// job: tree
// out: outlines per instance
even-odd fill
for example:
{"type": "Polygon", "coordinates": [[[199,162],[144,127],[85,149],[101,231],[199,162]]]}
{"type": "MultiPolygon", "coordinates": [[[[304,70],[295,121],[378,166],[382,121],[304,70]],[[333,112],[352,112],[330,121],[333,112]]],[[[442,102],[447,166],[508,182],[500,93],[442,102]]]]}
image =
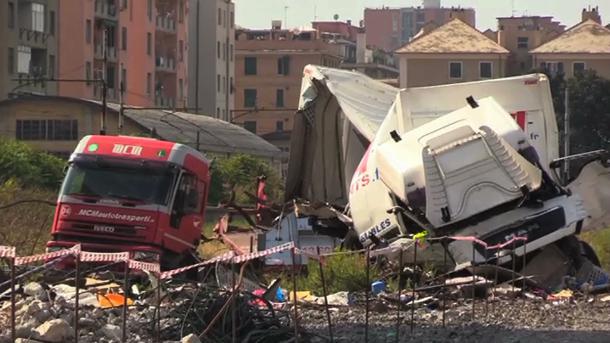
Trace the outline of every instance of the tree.
{"type": "Polygon", "coordinates": [[[263,175],[267,176],[267,184],[266,191],[271,200],[281,199],[282,192],[281,181],[277,173],[270,164],[263,160],[249,155],[241,154],[235,154],[228,158],[220,158],[213,161],[211,169],[211,178],[210,193],[208,201],[212,204],[229,198],[231,190],[235,190],[238,203],[245,203],[252,204],[255,202],[246,193],[255,195],[256,191],[257,177],[263,175]]]}
{"type": "Polygon", "coordinates": [[[54,191],[58,189],[61,183],[65,161],[47,153],[35,150],[27,144],[13,140],[0,138],[0,185],[12,179],[25,187],[39,187],[54,191]]]}

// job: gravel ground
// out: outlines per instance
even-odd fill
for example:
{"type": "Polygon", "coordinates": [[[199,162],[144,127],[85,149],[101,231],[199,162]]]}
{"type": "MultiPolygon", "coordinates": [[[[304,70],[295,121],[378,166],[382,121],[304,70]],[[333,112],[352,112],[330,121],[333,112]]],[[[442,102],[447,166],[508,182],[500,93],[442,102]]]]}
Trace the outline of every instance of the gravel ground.
{"type": "MultiPolygon", "coordinates": [[[[610,302],[603,302],[596,298],[584,298],[570,302],[555,303],[541,299],[500,299],[496,301],[489,301],[487,315],[485,302],[482,298],[475,302],[475,320],[472,320],[472,302],[468,300],[447,302],[446,327],[442,327],[442,310],[431,310],[425,307],[415,310],[414,332],[410,331],[410,310],[401,311],[400,342],[504,342],[509,343],[571,342],[610,342],[610,302]]],[[[335,342],[365,342],[365,306],[358,305],[345,308],[334,308],[331,313],[335,342]]],[[[371,305],[369,336],[369,342],[396,342],[396,324],[397,314],[396,307],[377,303],[371,305]]],[[[308,331],[325,337],[329,336],[325,309],[321,308],[301,308],[302,318],[301,323],[308,331]]],[[[314,342],[326,340],[320,338],[313,338],[314,342]]]]}

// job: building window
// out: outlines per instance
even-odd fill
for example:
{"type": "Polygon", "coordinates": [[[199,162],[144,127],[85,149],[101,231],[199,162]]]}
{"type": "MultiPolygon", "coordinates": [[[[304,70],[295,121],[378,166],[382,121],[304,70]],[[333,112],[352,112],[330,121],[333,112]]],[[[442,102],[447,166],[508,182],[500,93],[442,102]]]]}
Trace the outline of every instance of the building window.
{"type": "Polygon", "coordinates": [[[147,14],[149,21],[152,21],[152,0],[147,0],[147,14]]]}
{"type": "Polygon", "coordinates": [[[276,121],[276,132],[283,132],[284,125],[283,121],[276,121]]]}
{"type": "Polygon", "coordinates": [[[276,107],[284,107],[284,90],[282,89],[277,89],[276,92],[276,107]]]}
{"type": "Polygon", "coordinates": [[[78,140],[78,125],[77,120],[47,120],[47,140],[78,140]]]}
{"type": "Polygon", "coordinates": [[[217,83],[216,81],[217,87],[217,92],[220,93],[221,89],[221,78],[220,74],[217,74],[217,83]]]}
{"type": "Polygon", "coordinates": [[[14,68],[15,70],[14,64],[15,66],[14,48],[10,48],[9,46],[8,51],[8,58],[7,60],[8,74],[11,75],[14,73],[14,68]]]}
{"type": "Polygon", "coordinates": [[[54,11],[50,11],[49,14],[49,33],[52,35],[56,34],[55,33],[55,13],[54,11]]]}
{"type": "Polygon", "coordinates": [[[27,46],[18,46],[17,68],[17,72],[20,74],[29,74],[30,69],[31,57],[31,48],[27,46]]]}
{"type": "Polygon", "coordinates": [[[127,29],[126,27],[122,27],[121,32],[121,42],[122,50],[127,50],[127,29]]]}
{"type": "Polygon", "coordinates": [[[230,77],[229,82],[229,94],[233,94],[233,77],[230,77]]]}
{"type": "Polygon", "coordinates": [[[289,69],[290,56],[283,56],[279,58],[278,59],[277,64],[278,74],[283,75],[289,75],[289,69]]]}
{"type": "Polygon", "coordinates": [[[91,62],[87,61],[86,63],[85,72],[85,79],[87,80],[86,85],[90,85],[89,79],[90,81],[91,79],[91,62]]]}
{"type": "Polygon", "coordinates": [[[46,140],[46,120],[16,120],[16,140],[46,140]]]}
{"type": "Polygon", "coordinates": [[[493,77],[492,72],[492,62],[480,62],[479,66],[480,68],[480,78],[482,79],[491,78],[493,77]]]}
{"type": "Polygon", "coordinates": [[[146,84],[146,91],[147,95],[151,95],[152,78],[152,74],[151,73],[147,73],[146,84]]]}
{"type": "Polygon", "coordinates": [[[462,77],[462,62],[449,62],[449,77],[452,79],[461,79],[462,77]]]}
{"type": "Polygon", "coordinates": [[[255,89],[244,89],[244,107],[256,107],[257,90],[255,89]]]}
{"type": "Polygon", "coordinates": [[[37,3],[31,3],[31,11],[32,27],[31,27],[33,31],[42,32],[44,32],[44,18],[45,14],[44,5],[37,3]]]}
{"type": "Polygon", "coordinates": [[[245,57],[245,75],[256,75],[257,73],[257,61],[256,57],[245,57]]]}
{"type": "Polygon", "coordinates": [[[55,77],[55,55],[51,55],[50,53],[49,58],[49,65],[48,72],[49,78],[54,79],[55,77]]]}
{"type": "Polygon", "coordinates": [[[127,9],[128,5],[128,0],[122,0],[122,9],[127,9]]]}
{"type": "Polygon", "coordinates": [[[230,61],[234,61],[233,60],[234,49],[233,44],[230,44],[230,61]]]}
{"type": "Polygon", "coordinates": [[[245,129],[255,134],[256,134],[257,122],[255,121],[244,121],[244,129],[245,129]]]}
{"type": "Polygon", "coordinates": [[[553,77],[559,75],[563,75],[564,71],[564,66],[562,62],[543,62],[541,63],[541,67],[545,72],[546,74],[553,77]]]}
{"type": "Polygon", "coordinates": [[[232,29],[234,26],[234,13],[232,10],[230,13],[230,23],[232,29]]]}
{"type": "Polygon", "coordinates": [[[218,106],[216,109],[216,118],[219,118],[220,116],[220,109],[218,106]]]}
{"type": "MultiPolygon", "coordinates": [[[[115,88],[115,76],[116,78],[115,72],[115,68],[113,65],[109,65],[106,69],[106,84],[108,88],[113,89],[115,88]]],[[[102,76],[103,78],[103,73],[102,76]]]]}
{"type": "Polygon", "coordinates": [[[12,2],[8,2],[8,19],[7,17],[8,27],[9,29],[13,29],[15,26],[15,12],[14,3],[12,2]]]}
{"type": "Polygon", "coordinates": [[[221,57],[221,45],[220,41],[217,41],[217,58],[220,59],[221,57]]]}
{"type": "Polygon", "coordinates": [[[126,91],[127,89],[127,70],[124,68],[122,68],[121,71],[121,90],[126,91]]]}
{"type": "Polygon", "coordinates": [[[91,44],[92,32],[92,24],[90,19],[87,19],[86,22],[86,42],[87,44],[91,44]]]}
{"type": "Polygon", "coordinates": [[[183,79],[179,79],[178,82],[178,95],[179,99],[182,99],[184,95],[183,92],[183,79]]]}
{"type": "Polygon", "coordinates": [[[573,75],[577,75],[584,72],[586,68],[586,63],[584,62],[574,62],[573,65],[573,75]]]}
{"type": "Polygon", "coordinates": [[[227,46],[225,42],[223,42],[222,47],[222,56],[223,60],[227,61],[226,60],[226,56],[227,46]]]}
{"type": "Polygon", "coordinates": [[[152,53],[152,35],[151,33],[147,33],[147,39],[146,43],[147,55],[151,55],[152,53]]]}
{"type": "Polygon", "coordinates": [[[184,4],[184,0],[180,0],[179,3],[179,14],[178,12],[179,17],[179,21],[181,24],[184,20],[184,11],[185,13],[184,4]]]}
{"type": "Polygon", "coordinates": [[[218,26],[221,26],[222,24],[222,15],[221,10],[222,9],[218,8],[218,26]]]}
{"type": "Polygon", "coordinates": [[[223,76],[222,79],[222,89],[226,91],[226,76],[223,76]]]}
{"type": "Polygon", "coordinates": [[[21,140],[78,140],[78,124],[77,120],[16,120],[16,139],[21,140]]]}
{"type": "Polygon", "coordinates": [[[179,61],[182,62],[183,62],[184,58],[184,44],[183,40],[179,40],[179,61]]]}
{"type": "Polygon", "coordinates": [[[528,37],[518,37],[517,40],[517,48],[522,49],[526,49],[528,48],[528,44],[529,40],[528,37]]]}

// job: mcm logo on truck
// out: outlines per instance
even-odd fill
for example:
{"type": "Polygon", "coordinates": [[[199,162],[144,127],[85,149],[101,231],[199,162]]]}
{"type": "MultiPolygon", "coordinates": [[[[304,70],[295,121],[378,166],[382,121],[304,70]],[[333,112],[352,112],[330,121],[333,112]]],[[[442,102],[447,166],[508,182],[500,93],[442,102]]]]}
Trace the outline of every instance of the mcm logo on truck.
{"type": "Polygon", "coordinates": [[[111,153],[128,155],[141,156],[143,148],[140,146],[130,145],[118,144],[114,144],[112,151],[113,152],[111,153]]]}

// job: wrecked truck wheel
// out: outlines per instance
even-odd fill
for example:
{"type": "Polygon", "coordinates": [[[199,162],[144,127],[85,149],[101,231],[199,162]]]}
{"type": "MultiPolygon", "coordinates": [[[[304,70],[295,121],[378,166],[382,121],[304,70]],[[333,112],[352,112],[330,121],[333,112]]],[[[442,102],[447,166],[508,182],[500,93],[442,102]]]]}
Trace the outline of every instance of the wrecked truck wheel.
{"type": "Polygon", "coordinates": [[[363,249],[363,246],[359,239],[358,233],[353,229],[349,229],[342,243],[342,249],[351,250],[359,250],[363,249]]]}
{"type": "Polygon", "coordinates": [[[590,261],[596,266],[601,267],[601,264],[599,259],[596,253],[592,247],[586,242],[581,240],[579,240],[580,245],[581,249],[581,255],[585,257],[590,261]]]}

